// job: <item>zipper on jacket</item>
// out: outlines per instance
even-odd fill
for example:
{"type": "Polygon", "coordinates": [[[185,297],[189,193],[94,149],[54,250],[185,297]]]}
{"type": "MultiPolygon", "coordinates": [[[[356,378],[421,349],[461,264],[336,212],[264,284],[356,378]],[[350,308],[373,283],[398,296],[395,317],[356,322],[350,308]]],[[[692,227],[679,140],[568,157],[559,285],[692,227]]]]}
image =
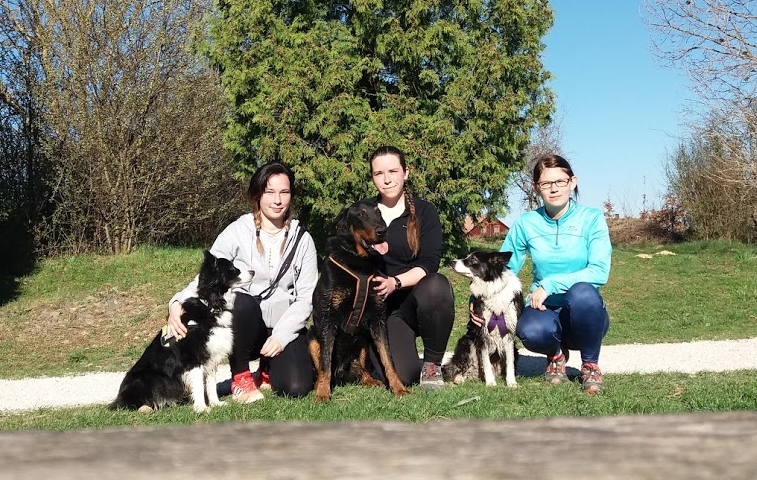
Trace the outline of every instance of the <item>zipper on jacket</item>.
{"type": "Polygon", "coordinates": [[[559,219],[555,221],[556,225],[555,244],[557,247],[559,244],[559,219]]]}

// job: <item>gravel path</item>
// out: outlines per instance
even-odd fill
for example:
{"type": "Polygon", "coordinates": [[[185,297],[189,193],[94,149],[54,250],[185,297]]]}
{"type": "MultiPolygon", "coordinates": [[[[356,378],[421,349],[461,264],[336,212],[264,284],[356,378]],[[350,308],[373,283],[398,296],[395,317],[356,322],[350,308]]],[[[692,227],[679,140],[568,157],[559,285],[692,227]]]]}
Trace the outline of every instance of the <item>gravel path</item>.
{"type": "MultiPolygon", "coordinates": [[[[641,344],[603,346],[599,363],[604,373],[612,374],[670,372],[695,373],[701,371],[757,370],[757,338],[743,340],[707,341],[684,343],[641,344]]],[[[115,397],[124,372],[111,373],[97,373],[73,376],[11,380],[0,380],[0,412],[9,412],[31,410],[48,407],[52,408],[80,406],[109,403],[115,397]]],[[[522,349],[517,374],[523,376],[537,376],[543,374],[546,363],[545,357],[522,349]]],[[[581,367],[578,352],[573,352],[567,366],[577,371],[581,367]]],[[[228,380],[230,375],[228,368],[222,365],[218,373],[218,382],[228,380]]],[[[253,361],[252,368],[257,368],[253,361]]]]}

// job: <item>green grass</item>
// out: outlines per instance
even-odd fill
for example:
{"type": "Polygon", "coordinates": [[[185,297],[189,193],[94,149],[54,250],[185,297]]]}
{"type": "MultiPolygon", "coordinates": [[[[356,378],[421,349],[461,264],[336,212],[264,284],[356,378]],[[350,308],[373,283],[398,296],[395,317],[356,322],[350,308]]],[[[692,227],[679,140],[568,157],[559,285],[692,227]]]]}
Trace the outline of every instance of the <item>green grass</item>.
{"type": "Polygon", "coordinates": [[[514,389],[503,387],[488,388],[478,382],[469,382],[434,392],[414,388],[410,395],[396,399],[388,390],[355,386],[335,388],[331,403],[316,403],[311,396],[301,399],[283,399],[267,393],[264,401],[249,405],[230,404],[212,410],[206,414],[195,414],[189,406],[165,409],[149,415],[123,411],[109,411],[104,406],[64,409],[42,409],[32,412],[0,415],[0,430],[42,429],[51,430],[94,429],[122,426],[153,426],[178,424],[265,421],[301,421],[308,422],[373,420],[380,419],[420,423],[443,419],[487,419],[500,420],[541,418],[561,416],[594,416],[674,413],[712,411],[757,410],[757,380],[753,372],[727,373],[635,375],[607,375],[607,392],[597,397],[586,396],[575,384],[556,386],[547,385],[539,378],[519,378],[519,387],[514,389]]]}
{"type": "MultiPolygon", "coordinates": [[[[604,344],[679,342],[748,338],[757,336],[757,248],[729,242],[719,241],[689,243],[660,247],[614,247],[610,280],[601,290],[611,316],[611,325],[604,344]],[[655,253],[664,250],[672,251],[676,255],[660,255],[655,253]],[[653,259],[638,258],[637,254],[653,254],[653,259]]],[[[455,283],[456,301],[456,324],[458,328],[467,311],[466,280],[452,273],[448,277],[455,283]]],[[[531,283],[531,270],[528,261],[520,275],[525,289],[531,283]]],[[[475,249],[498,249],[499,245],[477,243],[475,249]]],[[[452,338],[459,338],[453,333],[452,338]]]]}
{"type": "MultiPolygon", "coordinates": [[[[231,405],[198,417],[187,407],[171,409],[149,416],[107,411],[103,407],[56,410],[0,415],[0,429],[44,428],[57,430],[129,425],[262,420],[266,421],[289,420],[314,421],[386,419],[421,422],[439,418],[527,418],[568,415],[607,415],[757,409],[757,376],[754,371],[695,375],[607,375],[608,391],[599,398],[589,398],[574,385],[551,389],[536,378],[519,378],[520,389],[487,388],[473,382],[431,394],[416,390],[412,395],[397,400],[387,391],[357,387],[336,388],[331,404],[317,405],[312,399],[290,400],[270,397],[258,405],[231,405]],[[475,399],[458,406],[462,400],[475,399]]],[[[43,260],[35,272],[18,280],[19,296],[0,306],[0,377],[9,378],[103,371],[122,371],[130,367],[164,321],[167,300],[192,278],[202,257],[199,249],[140,248],[133,255],[109,257],[89,255],[43,260]]],[[[640,258],[636,254],[656,254],[663,246],[615,247],[610,281],[602,290],[611,315],[611,327],[604,344],[673,342],[749,338],[757,336],[757,248],[729,242],[697,242],[664,247],[677,255],[640,258]]],[[[456,301],[456,319],[448,350],[463,333],[467,319],[468,280],[445,268],[441,269],[453,283],[456,301]]],[[[530,264],[520,273],[524,286],[530,283],[530,264]]],[[[477,243],[472,248],[496,250],[500,244],[477,243]]]]}
{"type": "Polygon", "coordinates": [[[668,248],[675,256],[655,255],[650,260],[636,257],[640,253],[653,253],[662,249],[615,249],[610,279],[602,291],[611,316],[611,326],[606,339],[606,344],[629,343],[649,343],[748,338],[757,336],[757,249],[725,242],[676,245],[668,248]]]}
{"type": "Polygon", "coordinates": [[[39,264],[35,272],[18,280],[18,296],[0,307],[0,376],[4,378],[18,378],[30,376],[45,376],[96,371],[119,371],[127,369],[138,357],[165,320],[167,302],[174,293],[184,287],[195,274],[202,258],[201,251],[197,249],[142,248],[127,256],[108,256],[86,255],[46,259],[39,264]]]}

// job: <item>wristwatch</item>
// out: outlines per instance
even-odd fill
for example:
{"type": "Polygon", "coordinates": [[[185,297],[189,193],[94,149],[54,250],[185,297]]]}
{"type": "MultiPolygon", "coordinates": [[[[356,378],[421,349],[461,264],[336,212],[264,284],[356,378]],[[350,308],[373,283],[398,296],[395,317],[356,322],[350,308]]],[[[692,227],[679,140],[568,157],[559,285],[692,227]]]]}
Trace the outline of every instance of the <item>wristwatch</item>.
{"type": "Polygon", "coordinates": [[[393,277],[396,283],[396,287],[395,290],[399,290],[402,288],[402,284],[400,280],[397,276],[395,276],[393,277]]]}

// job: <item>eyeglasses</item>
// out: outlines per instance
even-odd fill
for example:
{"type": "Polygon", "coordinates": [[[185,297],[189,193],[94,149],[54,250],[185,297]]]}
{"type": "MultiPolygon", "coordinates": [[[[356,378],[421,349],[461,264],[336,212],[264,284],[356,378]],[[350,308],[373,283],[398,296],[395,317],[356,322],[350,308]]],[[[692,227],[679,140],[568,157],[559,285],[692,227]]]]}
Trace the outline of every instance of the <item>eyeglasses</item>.
{"type": "Polygon", "coordinates": [[[570,177],[566,179],[562,179],[551,181],[537,182],[536,184],[540,190],[550,190],[553,185],[559,188],[563,188],[567,187],[570,181],[570,177]]]}

